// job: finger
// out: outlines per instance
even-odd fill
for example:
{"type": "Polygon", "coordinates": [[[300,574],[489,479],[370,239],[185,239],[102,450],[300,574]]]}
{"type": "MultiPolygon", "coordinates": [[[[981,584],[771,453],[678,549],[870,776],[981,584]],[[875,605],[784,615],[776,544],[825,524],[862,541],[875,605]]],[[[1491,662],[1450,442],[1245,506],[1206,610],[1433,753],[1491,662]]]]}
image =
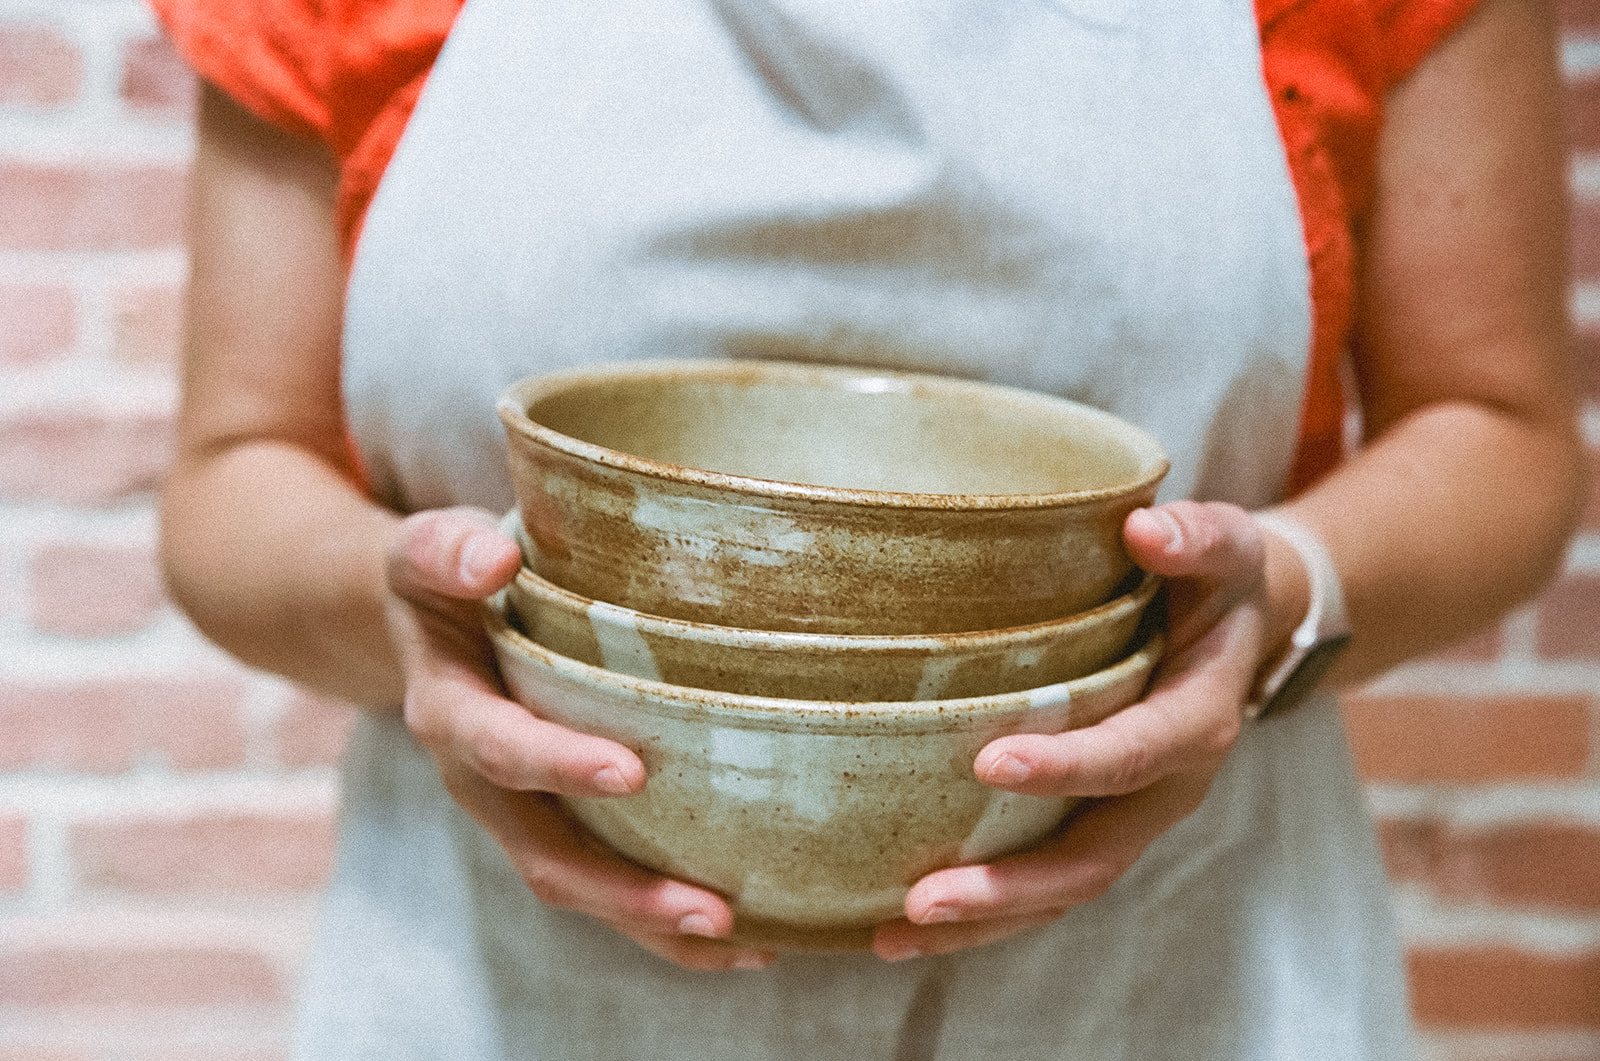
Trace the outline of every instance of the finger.
{"type": "Polygon", "coordinates": [[[573,731],[541,718],[503,696],[474,665],[455,656],[436,656],[426,679],[410,683],[404,706],[405,721],[412,732],[437,758],[453,760],[500,788],[578,796],[623,796],[641,791],[646,779],[644,767],[637,754],[615,741],[573,731]]]}
{"type": "Polygon", "coordinates": [[[1234,504],[1183,500],[1132,511],[1124,522],[1124,538],[1131,557],[1143,569],[1172,578],[1192,577],[1218,579],[1259,571],[1264,557],[1260,530],[1248,512],[1234,504]]]}
{"type": "Polygon", "coordinates": [[[1020,932],[1047,924],[1059,918],[1064,911],[1051,912],[957,924],[916,925],[904,920],[892,921],[879,926],[874,935],[872,949],[883,960],[893,962],[948,953],[994,942],[1020,932]]]}
{"type": "Polygon", "coordinates": [[[618,929],[646,950],[681,967],[695,971],[759,971],[772,965],[778,957],[777,952],[748,947],[735,943],[684,936],[660,936],[643,933],[635,933],[618,929]]]}
{"type": "Polygon", "coordinates": [[[918,881],[908,893],[905,906],[909,922],[920,925],[941,925],[1049,915],[1097,899],[1127,872],[1155,839],[1201,806],[1213,775],[1207,770],[1175,775],[1130,796],[1090,803],[1059,835],[1035,849],[985,865],[957,867],[932,873],[918,881]]]}
{"type": "Polygon", "coordinates": [[[416,601],[433,593],[451,599],[471,600],[484,598],[509,584],[521,563],[521,552],[515,541],[501,532],[493,515],[481,509],[461,507],[420,512],[401,521],[393,535],[385,564],[390,585],[401,598],[416,601]]]}
{"type": "Polygon", "coordinates": [[[1093,725],[1056,734],[1020,734],[995,739],[981,750],[974,763],[975,776],[986,785],[1022,793],[1053,796],[1112,796],[1135,792],[1174,772],[1219,760],[1236,742],[1241,723],[1241,707],[1253,679],[1261,619],[1255,609],[1240,607],[1231,612],[1203,638],[1167,662],[1147,697],[1093,725]]]}
{"type": "Polygon", "coordinates": [[[733,912],[722,898],[707,889],[651,873],[613,853],[562,811],[549,796],[513,793],[493,786],[467,771],[443,772],[450,795],[492,835],[509,857],[513,867],[537,898],[550,905],[594,916],[634,936],[723,938],[733,929],[733,912]]]}

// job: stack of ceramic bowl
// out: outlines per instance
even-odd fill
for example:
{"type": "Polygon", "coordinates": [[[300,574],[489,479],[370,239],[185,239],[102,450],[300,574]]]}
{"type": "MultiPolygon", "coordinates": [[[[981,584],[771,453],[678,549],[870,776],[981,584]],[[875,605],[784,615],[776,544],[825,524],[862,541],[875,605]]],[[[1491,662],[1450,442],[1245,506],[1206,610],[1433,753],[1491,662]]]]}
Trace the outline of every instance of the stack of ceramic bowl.
{"type": "Polygon", "coordinates": [[[573,814],[621,853],[655,870],[709,886],[730,898],[741,939],[793,946],[859,946],[875,923],[899,915],[907,886],[936,867],[988,859],[1036,841],[1060,823],[1068,801],[1000,792],[977,782],[971,764],[983,745],[1001,735],[1089,726],[1138,699],[1161,652],[1147,612],[1157,582],[1131,566],[1120,540],[1125,514],[1152,501],[1168,462],[1154,439],[1112,415],[1053,397],[963,381],[859,369],[719,361],[633,363],[523,380],[500,401],[520,510],[507,518],[527,561],[512,587],[489,604],[487,621],[507,689],[533,711],[572,728],[616,739],[641,754],[649,780],[638,796],[566,800],[573,814]]]}

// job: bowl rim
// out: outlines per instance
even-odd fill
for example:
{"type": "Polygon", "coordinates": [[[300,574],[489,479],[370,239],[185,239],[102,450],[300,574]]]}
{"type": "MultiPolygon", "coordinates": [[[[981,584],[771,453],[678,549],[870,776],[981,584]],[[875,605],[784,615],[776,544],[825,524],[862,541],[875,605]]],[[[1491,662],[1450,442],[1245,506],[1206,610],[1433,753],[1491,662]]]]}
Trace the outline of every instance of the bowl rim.
{"type": "Polygon", "coordinates": [[[1061,508],[1114,500],[1154,488],[1170,471],[1170,462],[1161,443],[1137,425],[1099,408],[1054,395],[989,382],[864,366],[743,359],[650,359],[586,366],[526,377],[509,385],[496,402],[497,415],[509,431],[561,455],[637,476],[776,500],[822,502],[854,506],[952,510],[1015,510],[1061,508]],[[953,494],[888,491],[806,484],[712,471],[642,457],[577,439],[532,420],[527,411],[532,403],[566,386],[618,378],[645,380],[688,374],[707,381],[741,382],[762,379],[860,393],[936,391],[954,396],[995,399],[1069,415],[1108,427],[1139,462],[1142,471],[1129,482],[1087,490],[1014,494],[953,494]]]}
{"type": "Polygon", "coordinates": [[[509,651],[573,684],[626,696],[647,713],[677,717],[706,716],[770,728],[803,728],[827,731],[880,727],[887,722],[954,727],[984,716],[1045,710],[1066,706],[1077,697],[1129,681],[1142,672],[1147,683],[1161,659],[1166,637],[1158,630],[1116,663],[1086,676],[1018,692],[942,700],[866,702],[802,700],[754,696],[683,686],[617,673],[569,658],[534,642],[510,622],[504,588],[483,602],[481,610],[486,631],[498,650],[509,651]]]}

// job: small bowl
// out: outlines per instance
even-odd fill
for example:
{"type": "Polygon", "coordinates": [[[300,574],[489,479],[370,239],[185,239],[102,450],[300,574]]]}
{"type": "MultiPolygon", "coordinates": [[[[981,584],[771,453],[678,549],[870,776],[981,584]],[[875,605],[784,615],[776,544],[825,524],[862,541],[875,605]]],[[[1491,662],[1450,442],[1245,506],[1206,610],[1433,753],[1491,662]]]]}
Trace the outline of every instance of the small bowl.
{"type": "Polygon", "coordinates": [[[1003,629],[1056,619],[1104,604],[1132,568],[1120,535],[1126,513],[1152,502],[1169,463],[1154,438],[1108,413],[1052,396],[968,381],[874,370],[746,361],[625,363],[531,378],[510,387],[497,406],[508,435],[512,479],[542,577],[579,595],[662,617],[751,629],[878,635],[1003,629]]]}
{"type": "Polygon", "coordinates": [[[570,728],[616,740],[639,753],[649,778],[642,793],[620,798],[566,798],[561,801],[576,818],[619,853],[653,870],[710,887],[727,897],[735,912],[738,939],[785,948],[830,949],[865,946],[873,925],[900,916],[908,886],[935,868],[982,861],[1036,843],[1058,826],[1073,801],[1003,792],[977,782],[972,765],[981,747],[1000,736],[1021,732],[1053,733],[1096,723],[1140,697],[1163,648],[1159,634],[1117,664],[1075,681],[999,696],[896,703],[843,703],[755,697],[669,685],[608,671],[567,658],[526,638],[510,624],[502,592],[483,611],[502,677],[513,697],[539,715],[570,728]]]}
{"type": "Polygon", "coordinates": [[[507,592],[508,605],[521,630],[532,640],[564,656],[622,674],[684,686],[749,695],[803,700],[894,701],[948,699],[1016,692],[1083,677],[1112,664],[1124,655],[1161,579],[1136,571],[1129,591],[1094,609],[1063,619],[1002,630],[939,634],[862,636],[743,629],[659,617],[587,598],[555,586],[524,566],[507,592]]]}

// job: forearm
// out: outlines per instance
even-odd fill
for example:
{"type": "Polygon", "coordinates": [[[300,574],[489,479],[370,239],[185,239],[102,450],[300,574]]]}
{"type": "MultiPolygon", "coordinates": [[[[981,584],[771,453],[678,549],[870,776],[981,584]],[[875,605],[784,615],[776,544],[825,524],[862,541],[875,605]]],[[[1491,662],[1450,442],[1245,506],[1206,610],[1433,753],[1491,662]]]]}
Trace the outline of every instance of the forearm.
{"type": "Polygon", "coordinates": [[[1572,418],[1546,414],[1536,417],[1479,403],[1457,401],[1427,404],[1395,424],[1324,481],[1283,509],[1320,534],[1338,566],[1353,629],[1351,644],[1329,681],[1342,685],[1371,678],[1401,662],[1457,641],[1536,593],[1558,569],[1582,501],[1581,444],[1572,418]]]}
{"type": "Polygon", "coordinates": [[[243,661],[333,695],[365,705],[391,707],[400,703],[404,684],[385,622],[384,544],[397,517],[364,497],[342,472],[311,452],[274,440],[246,440],[213,451],[182,456],[171,473],[162,498],[163,561],[173,597],[207,636],[243,661]]]}

